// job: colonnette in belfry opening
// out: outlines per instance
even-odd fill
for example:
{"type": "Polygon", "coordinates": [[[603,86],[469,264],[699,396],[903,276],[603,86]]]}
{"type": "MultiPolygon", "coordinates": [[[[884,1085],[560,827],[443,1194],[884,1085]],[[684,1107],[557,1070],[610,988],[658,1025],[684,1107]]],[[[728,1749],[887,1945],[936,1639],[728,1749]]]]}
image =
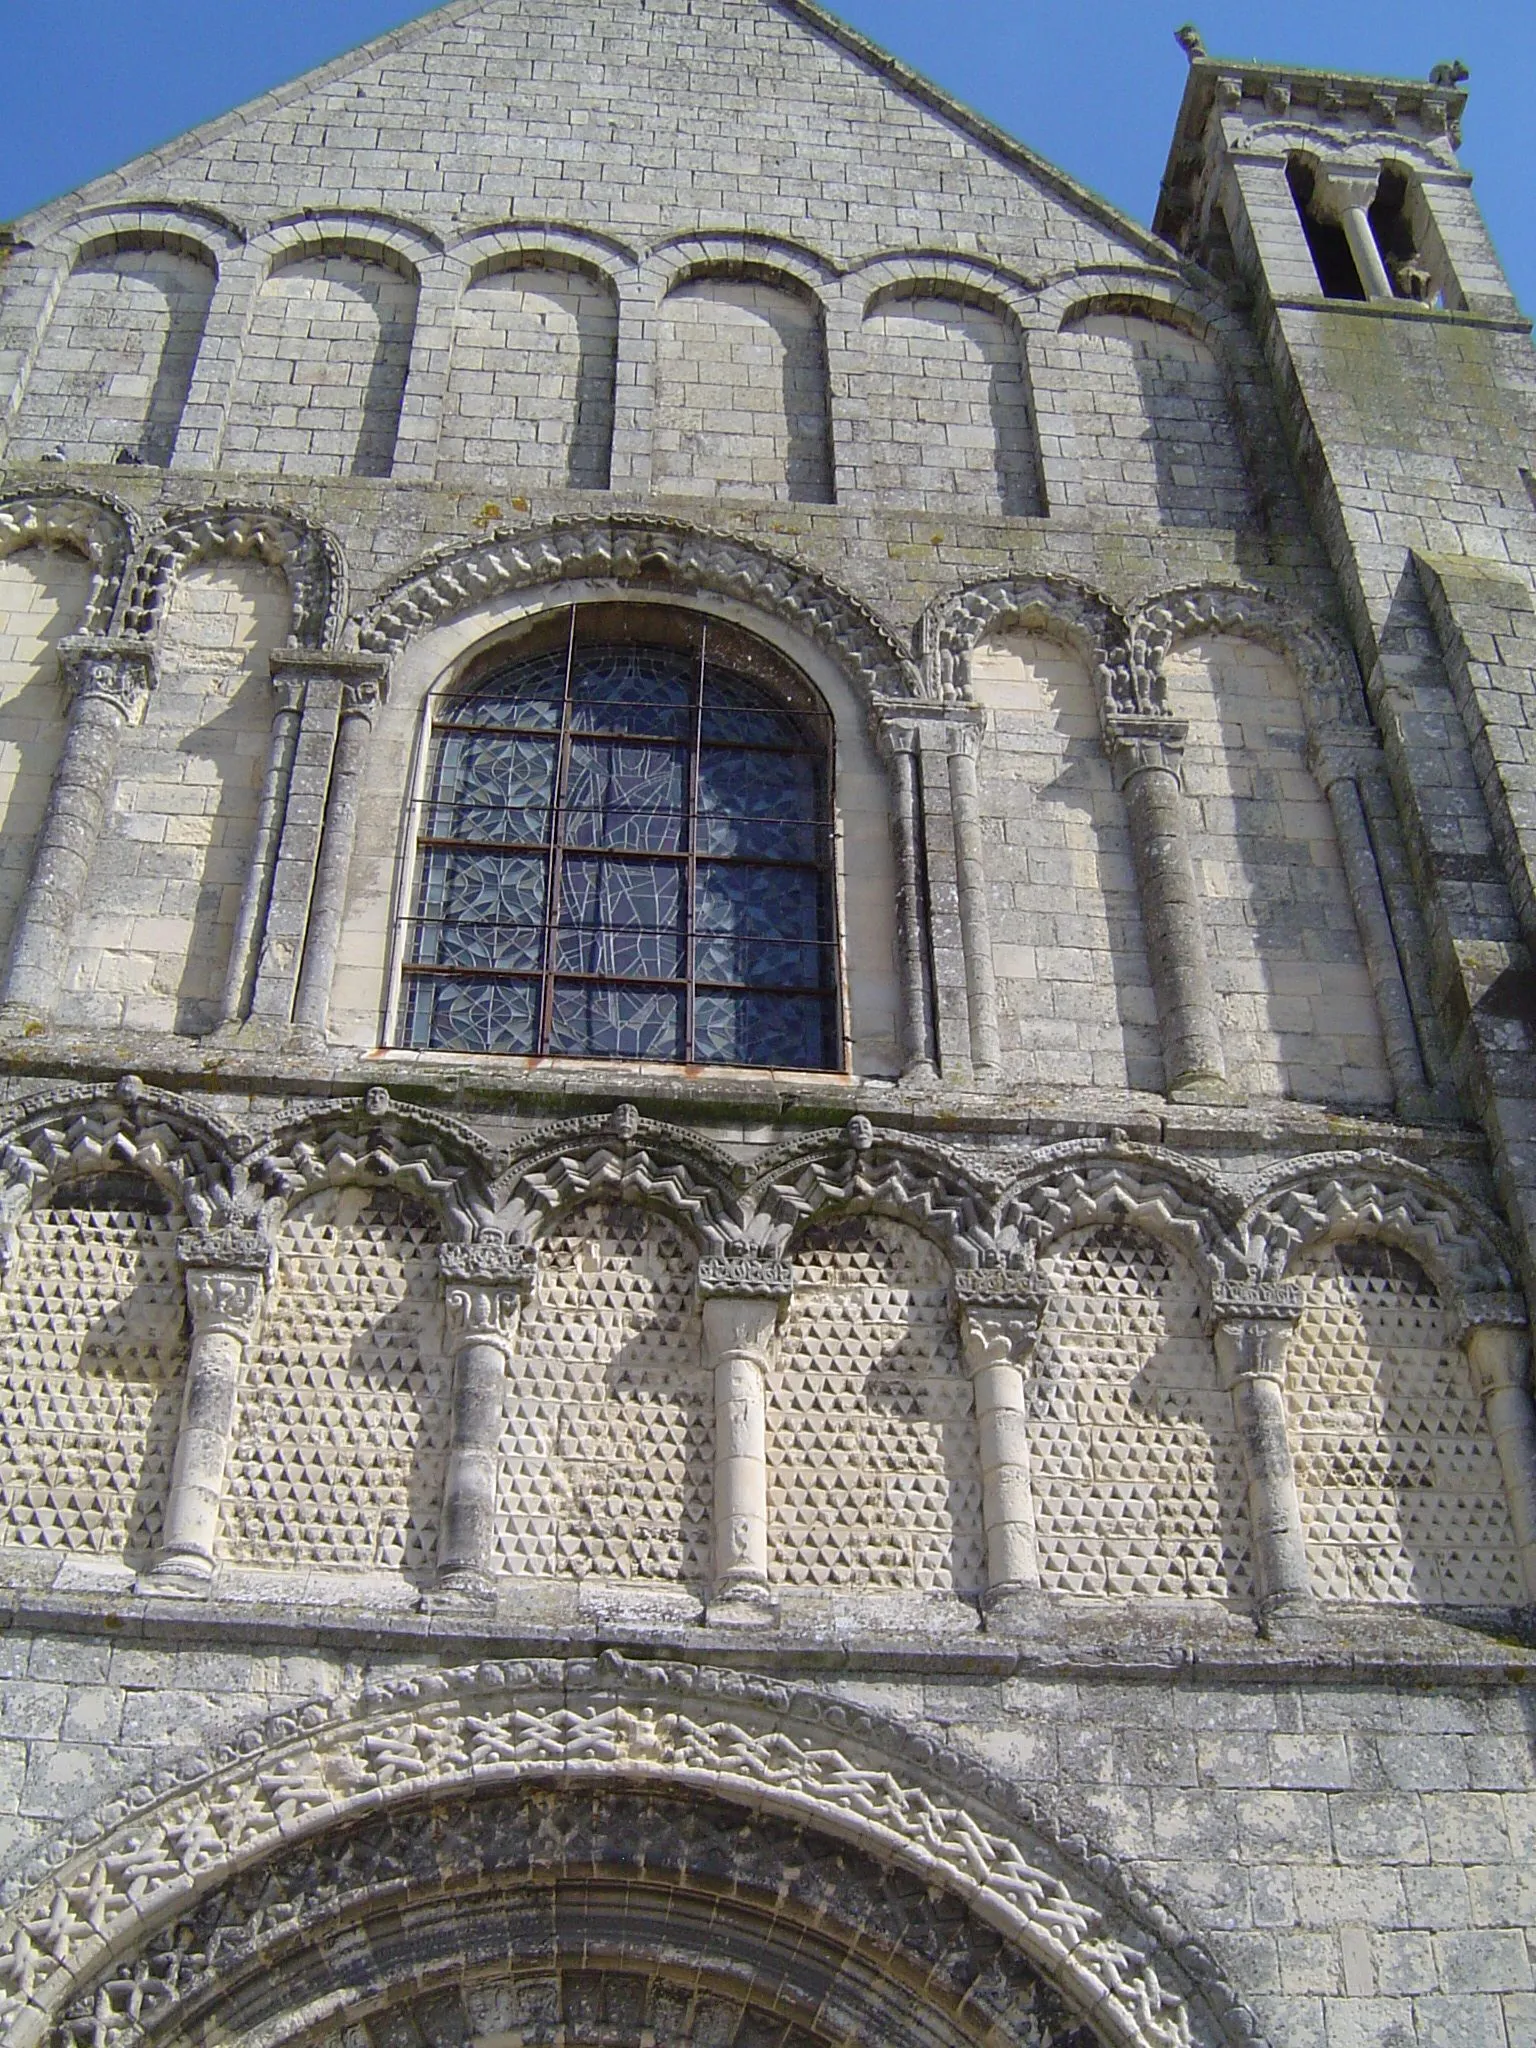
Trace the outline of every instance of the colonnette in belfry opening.
{"type": "Polygon", "coordinates": [[[1536,1243],[1536,357],[1458,159],[1464,67],[1406,81],[1223,59],[1183,30],[1189,75],[1150,232],[804,0],[457,0],[16,223],[0,286],[0,2031],[15,2048],[1506,2048],[1536,2041],[1536,1452],[1527,1310],[1536,1243]]]}

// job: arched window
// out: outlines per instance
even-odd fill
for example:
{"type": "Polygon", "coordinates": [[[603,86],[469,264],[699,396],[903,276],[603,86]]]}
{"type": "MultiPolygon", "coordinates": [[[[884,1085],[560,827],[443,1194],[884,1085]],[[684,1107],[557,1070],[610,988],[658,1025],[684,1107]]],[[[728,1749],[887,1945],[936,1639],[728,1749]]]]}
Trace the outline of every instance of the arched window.
{"type": "Polygon", "coordinates": [[[768,650],[722,624],[650,608],[590,604],[556,617],[438,708],[420,813],[414,897],[405,946],[399,1042],[422,1049],[818,1069],[841,1067],[832,879],[829,721],[809,692],[768,650]]]}

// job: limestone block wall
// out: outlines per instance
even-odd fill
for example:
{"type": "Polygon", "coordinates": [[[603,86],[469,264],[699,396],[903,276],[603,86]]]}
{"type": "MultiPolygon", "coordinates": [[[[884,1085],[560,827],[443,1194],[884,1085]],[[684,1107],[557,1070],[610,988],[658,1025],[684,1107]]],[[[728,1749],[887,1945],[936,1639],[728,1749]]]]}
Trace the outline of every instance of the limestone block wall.
{"type": "Polygon", "coordinates": [[[165,617],[158,684],[114,788],[99,861],[82,905],[60,1013],[83,1022],[202,1034],[214,1026],[254,836],[274,708],[267,658],[287,640],[292,606],[286,579],[259,561],[199,564],[178,581],[165,617]]]}
{"type": "Polygon", "coordinates": [[[90,565],[76,550],[61,548],[32,548],[0,559],[0,598],[5,625],[0,644],[0,891],[0,945],[8,946],[15,914],[26,887],[36,835],[45,812],[63,738],[67,692],[55,652],[59,641],[79,628],[85,617],[91,581],[90,565]]]}
{"type": "Polygon", "coordinates": [[[1032,1082],[1076,1076],[1107,1087],[1159,1088],[1163,1074],[1156,1011],[1127,817],[1105,750],[1099,705],[1086,663],[1058,642],[1010,632],[980,642],[970,658],[971,695],[990,721],[981,772],[1004,1058],[1009,1070],[1032,1082]]]}
{"type": "Polygon", "coordinates": [[[618,311],[609,281],[579,270],[544,268],[532,263],[485,274],[467,290],[457,310],[437,473],[449,482],[483,474],[515,476],[522,485],[604,490],[608,488],[613,427],[618,311]]]}
{"type": "Polygon", "coordinates": [[[212,260],[196,247],[150,246],[127,241],[82,256],[62,286],[33,370],[17,453],[35,457],[63,449],[76,461],[112,463],[123,453],[143,463],[169,463],[200,350],[218,272],[212,260]]]}
{"type": "Polygon", "coordinates": [[[259,473],[380,476],[391,472],[418,300],[416,280],[369,257],[338,253],[299,255],[268,275],[252,309],[248,338],[225,427],[223,454],[234,467],[259,473]]]}

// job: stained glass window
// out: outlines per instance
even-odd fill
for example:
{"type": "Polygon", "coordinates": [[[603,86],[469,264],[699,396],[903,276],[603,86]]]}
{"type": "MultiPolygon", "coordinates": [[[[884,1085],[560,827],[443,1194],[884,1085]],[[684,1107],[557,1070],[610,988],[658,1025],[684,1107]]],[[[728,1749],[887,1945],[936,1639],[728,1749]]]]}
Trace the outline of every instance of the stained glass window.
{"type": "Polygon", "coordinates": [[[826,716],[769,655],[727,629],[645,607],[587,606],[562,616],[559,626],[443,703],[435,723],[419,826],[414,902],[406,940],[398,1039],[411,1048],[828,1070],[840,1065],[830,826],[830,750],[826,716]]]}

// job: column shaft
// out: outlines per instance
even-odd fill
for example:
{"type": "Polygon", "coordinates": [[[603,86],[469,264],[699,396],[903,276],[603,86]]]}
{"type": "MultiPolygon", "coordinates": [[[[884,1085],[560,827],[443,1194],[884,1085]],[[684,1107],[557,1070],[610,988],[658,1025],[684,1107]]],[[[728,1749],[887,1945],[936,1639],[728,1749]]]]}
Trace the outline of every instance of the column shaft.
{"type": "Polygon", "coordinates": [[[1128,719],[1113,722],[1110,736],[1125,801],[1139,882],[1149,965],[1158,1010],[1167,1093],[1201,1099],[1225,1097],[1226,1067],[1208,957],[1204,913],[1191,856],[1177,764],[1185,732],[1182,722],[1164,720],[1135,721],[1160,730],[1143,733],[1128,719]]]}
{"type": "Polygon", "coordinates": [[[935,1078],[937,1060],[926,919],[920,773],[920,763],[912,747],[895,746],[891,755],[896,788],[895,814],[898,905],[900,924],[904,1050],[908,1076],[922,1080],[935,1078]]]}
{"type": "Polygon", "coordinates": [[[1510,1322],[1475,1324],[1465,1330],[1462,1341],[1479,1388],[1488,1425],[1496,1447],[1521,1563],[1526,1599],[1536,1604],[1536,1417],[1529,1386],[1529,1341],[1526,1329],[1510,1322]]]}
{"type": "Polygon", "coordinates": [[[1230,1387],[1245,1464],[1255,1580],[1261,1615],[1308,1606],[1314,1600],[1283,1389],[1284,1357],[1301,1301],[1293,1288],[1262,1289],[1267,1301],[1217,1299],[1214,1336],[1218,1359],[1230,1387]]]}
{"type": "Polygon", "coordinates": [[[995,1070],[1002,1060],[985,856],[981,829],[979,789],[976,762],[969,748],[980,736],[973,732],[961,736],[969,742],[949,754],[949,767],[962,939],[965,960],[972,1060],[978,1074],[995,1070]]]}
{"type": "Polygon", "coordinates": [[[151,1577],[157,1587],[172,1590],[200,1590],[212,1578],[227,1463],[235,1438],[240,1380],[251,1345],[255,1342],[264,1302],[268,1248],[253,1232],[230,1231],[184,1234],[179,1248],[185,1274],[191,1334],[181,1416],[165,1516],[160,1558],[151,1577]]]}
{"type": "Polygon", "coordinates": [[[1374,300],[1391,300],[1396,296],[1387,273],[1364,205],[1341,208],[1340,219],[1367,297],[1374,300]]]}
{"type": "Polygon", "coordinates": [[[699,1276],[703,1362],[713,1376],[715,1411],[713,1574],[708,1613],[714,1622],[761,1623],[772,1619],[768,1507],[767,1382],[772,1366],[779,1315],[794,1283],[791,1268],[749,1256],[701,1260],[699,1276]]]}
{"type": "Polygon", "coordinates": [[[451,1422],[438,1550],[438,1593],[456,1599],[487,1601],[492,1596],[497,1495],[501,1443],[506,1421],[505,1398],[507,1367],[514,1352],[522,1305],[532,1286],[536,1270],[533,1250],[489,1235],[473,1244],[441,1246],[439,1255],[444,1287],[445,1319],[452,1360],[451,1422]]]}
{"type": "Polygon", "coordinates": [[[963,1355],[972,1380],[980,1450],[983,1523],[987,1556],[986,1610],[998,1620],[1009,1605],[1040,1594],[1040,1568],[1033,1496],[1025,1372],[1034,1354],[1044,1305],[1042,1296],[1025,1276],[1005,1268],[961,1271],[957,1276],[963,1355]]]}
{"type": "Polygon", "coordinates": [[[302,691],[290,691],[281,695],[272,725],[268,760],[250,859],[238,911],[219,1009],[219,1025],[235,1024],[245,1017],[253,992],[259,936],[263,930],[271,897],[301,719],[302,691]]]}
{"type": "Polygon", "coordinates": [[[1352,902],[1381,1023],[1384,1047],[1399,1100],[1423,1095],[1429,1088],[1413,1014],[1359,787],[1348,774],[1323,777],[1352,902]]]}
{"type": "Polygon", "coordinates": [[[83,641],[64,642],[60,655],[74,688],[72,715],[34,851],[26,892],[20,907],[3,988],[3,1003],[47,1014],[57,995],[75,919],[84,896],[112,788],[122,730],[141,713],[153,681],[152,655],[146,644],[83,641]]]}
{"type": "Polygon", "coordinates": [[[295,1024],[322,1033],[327,1025],[348,880],[376,695],[349,686],[344,700],[317,862],[305,944],[294,1009],[295,1024]]]}

